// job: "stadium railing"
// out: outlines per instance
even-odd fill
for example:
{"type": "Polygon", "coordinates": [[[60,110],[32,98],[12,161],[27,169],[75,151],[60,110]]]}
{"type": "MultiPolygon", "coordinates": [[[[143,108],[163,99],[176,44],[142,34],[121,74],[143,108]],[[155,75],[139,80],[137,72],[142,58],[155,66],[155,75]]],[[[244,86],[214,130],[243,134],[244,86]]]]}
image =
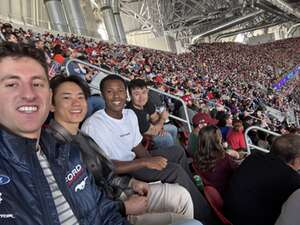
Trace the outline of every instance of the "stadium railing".
{"type": "MultiPolygon", "coordinates": [[[[181,102],[184,108],[185,116],[186,119],[183,119],[174,115],[170,114],[170,117],[174,119],[187,124],[189,132],[191,133],[192,132],[192,128],[190,123],[186,105],[182,99],[176,96],[162,91],[154,88],[153,87],[149,87],[149,89],[173,99],[178,101],[181,102]]],[[[120,76],[125,80],[128,81],[130,81],[130,79],[121,75],[107,70],[89,63],[76,59],[69,59],[66,64],[65,68],[68,76],[70,75],[69,66],[71,62],[75,62],[78,63],[83,64],[96,70],[100,72],[102,73],[100,74],[95,75],[97,76],[102,74],[104,76],[112,74],[120,76]]],[[[98,83],[98,86],[91,84],[90,83],[90,88],[97,90],[100,94],[99,85],[98,83]]]]}
{"type": "Polygon", "coordinates": [[[268,153],[270,151],[267,149],[265,149],[253,144],[249,136],[248,135],[249,131],[255,129],[255,130],[259,130],[266,133],[270,134],[274,136],[279,136],[281,135],[277,133],[263,128],[258,126],[252,126],[246,129],[244,134],[246,145],[247,153],[250,154],[251,154],[251,150],[254,149],[264,152],[268,153]]]}

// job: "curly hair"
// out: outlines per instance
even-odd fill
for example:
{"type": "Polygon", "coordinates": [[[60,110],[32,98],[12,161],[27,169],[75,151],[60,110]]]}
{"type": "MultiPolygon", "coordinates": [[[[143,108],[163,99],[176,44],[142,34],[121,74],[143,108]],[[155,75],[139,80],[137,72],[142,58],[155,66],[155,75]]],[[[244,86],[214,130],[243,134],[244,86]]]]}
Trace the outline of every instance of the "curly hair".
{"type": "Polygon", "coordinates": [[[9,57],[16,59],[22,58],[25,57],[31,58],[37,61],[43,68],[45,72],[45,74],[48,74],[48,67],[46,59],[45,54],[42,50],[36,48],[31,45],[22,43],[18,43],[18,44],[10,42],[4,42],[0,44],[0,63],[4,58],[9,57]]]}
{"type": "Polygon", "coordinates": [[[225,151],[222,145],[222,136],[220,131],[218,127],[214,125],[210,125],[200,129],[198,139],[198,148],[196,152],[194,154],[194,159],[197,165],[197,167],[203,171],[213,171],[215,167],[217,161],[225,157],[225,151]]]}

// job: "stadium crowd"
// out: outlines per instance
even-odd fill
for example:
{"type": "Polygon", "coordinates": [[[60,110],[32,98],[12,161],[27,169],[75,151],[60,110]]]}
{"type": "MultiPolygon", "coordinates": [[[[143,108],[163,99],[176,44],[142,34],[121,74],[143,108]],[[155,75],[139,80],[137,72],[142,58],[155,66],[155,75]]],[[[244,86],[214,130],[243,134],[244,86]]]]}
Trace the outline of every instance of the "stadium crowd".
{"type": "MultiPolygon", "coordinates": [[[[49,68],[50,85],[53,91],[50,123],[45,126],[56,142],[71,146],[75,143],[81,156],[75,154],[69,159],[78,162],[80,157],[91,172],[102,195],[98,203],[85,202],[86,206],[74,211],[72,204],[82,200],[82,197],[64,199],[65,194],[62,184],[55,179],[62,179],[56,171],[47,176],[45,171],[50,168],[54,169],[56,164],[52,154],[43,145],[46,155],[38,154],[38,159],[51,190],[48,194],[54,197],[52,188],[61,189],[58,194],[63,202],[70,201],[61,212],[56,202],[52,209],[56,208],[58,215],[57,219],[62,225],[66,219],[62,215],[65,209],[69,214],[68,219],[74,224],[87,223],[87,212],[93,203],[105,208],[105,215],[90,214],[96,221],[100,221],[105,217],[107,224],[127,224],[124,215],[132,224],[148,224],[160,222],[164,224],[198,224],[192,217],[206,225],[218,223],[219,214],[210,200],[208,186],[214,188],[224,201],[224,213],[236,225],[268,224],[285,225],[298,224],[300,219],[293,211],[295,207],[299,209],[299,204],[292,209],[288,208],[299,195],[300,181],[298,172],[300,168],[300,157],[299,128],[290,125],[284,118],[280,119],[268,113],[268,106],[287,113],[291,107],[299,112],[299,87],[297,78],[287,82],[282,91],[274,92],[273,85],[279,81],[283,75],[299,64],[300,38],[293,38],[255,46],[233,43],[198,44],[190,47],[189,52],[180,55],[133,46],[115,44],[72,35],[55,35],[49,32],[41,33],[14,27],[7,23],[0,23],[1,37],[7,41],[4,45],[23,43],[35,49],[40,49],[49,68]],[[68,67],[71,77],[64,77],[67,59],[78,59],[129,78],[128,88],[131,101],[126,105],[127,83],[120,76],[110,75],[103,79],[99,85],[102,95],[94,100],[102,102],[88,113],[90,91],[87,85],[97,76],[98,71],[81,63],[72,62],[68,67]],[[188,107],[189,120],[194,129],[189,137],[185,136],[186,127],[180,123],[173,124],[166,109],[175,115],[184,118],[182,106],[176,101],[148,90],[149,85],[182,98],[188,107]],[[262,148],[270,150],[268,154],[253,151],[250,157],[246,152],[246,141],[243,130],[255,124],[283,135],[278,138],[253,129],[248,135],[249,141],[262,148]],[[195,186],[192,173],[200,175],[204,184],[204,193],[201,186],[195,186]],[[144,140],[151,135],[151,144],[145,148],[144,140]],[[146,214],[163,213],[154,219],[146,214]],[[193,160],[191,172],[187,156],[193,160]],[[125,174],[126,183],[121,185],[119,177],[123,179],[125,174]],[[158,185],[150,183],[158,180],[164,183],[158,185]],[[177,193],[178,198],[171,198],[172,192],[177,193]],[[179,138],[178,134],[185,138],[185,143],[179,138]],[[121,196],[120,192],[125,192],[125,198],[121,196]],[[75,110],[72,101],[77,103],[75,110]],[[77,116],[70,116],[74,111],[77,116]],[[161,195],[155,197],[154,192],[161,195]]],[[[27,53],[19,53],[13,59],[14,53],[3,52],[0,56],[0,67],[5,73],[3,62],[9,60],[12,65],[25,66],[24,58],[43,63],[27,53]]],[[[0,122],[5,128],[14,129],[4,119],[12,119],[5,113],[0,122]]],[[[66,181],[70,187],[77,181],[73,177],[66,181]]],[[[96,195],[93,186],[87,196],[96,195]]],[[[80,182],[85,184],[87,178],[93,180],[89,175],[80,182]]],[[[18,47],[5,47],[8,52],[18,47]]],[[[14,134],[28,137],[19,131],[14,134]]]]}

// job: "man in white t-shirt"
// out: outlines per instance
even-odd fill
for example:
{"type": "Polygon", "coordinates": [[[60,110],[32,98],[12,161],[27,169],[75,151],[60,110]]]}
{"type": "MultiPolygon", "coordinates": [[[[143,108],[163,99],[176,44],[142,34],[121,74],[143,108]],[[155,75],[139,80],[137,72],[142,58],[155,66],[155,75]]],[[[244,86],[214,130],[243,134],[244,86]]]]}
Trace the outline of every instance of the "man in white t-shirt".
{"type": "MultiPolygon", "coordinates": [[[[125,81],[119,76],[115,75],[109,75],[101,81],[100,88],[102,94],[105,101],[105,109],[98,111],[85,121],[82,127],[82,131],[86,133],[94,139],[97,144],[101,147],[112,160],[115,165],[117,174],[129,174],[136,178],[148,182],[159,181],[170,183],[177,183],[183,186],[190,192],[194,205],[194,214],[196,218],[207,223],[211,216],[209,206],[193,182],[188,172],[188,166],[185,155],[179,154],[181,149],[177,149],[167,150],[169,149],[151,151],[151,154],[141,145],[142,137],[139,131],[138,122],[136,115],[131,109],[124,109],[127,97],[125,81]]],[[[179,148],[175,146],[171,148],[179,148]]]]}

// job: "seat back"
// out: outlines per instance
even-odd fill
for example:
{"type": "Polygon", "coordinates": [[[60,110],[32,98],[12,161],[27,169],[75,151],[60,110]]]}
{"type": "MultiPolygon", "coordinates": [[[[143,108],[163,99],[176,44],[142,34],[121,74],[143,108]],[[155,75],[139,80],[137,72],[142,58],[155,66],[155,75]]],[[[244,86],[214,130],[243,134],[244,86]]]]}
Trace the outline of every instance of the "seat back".
{"type": "Polygon", "coordinates": [[[219,192],[212,186],[207,185],[207,186],[204,187],[204,194],[207,200],[212,208],[214,212],[218,218],[222,223],[222,224],[231,225],[233,224],[224,216],[223,211],[223,200],[219,192]]]}

